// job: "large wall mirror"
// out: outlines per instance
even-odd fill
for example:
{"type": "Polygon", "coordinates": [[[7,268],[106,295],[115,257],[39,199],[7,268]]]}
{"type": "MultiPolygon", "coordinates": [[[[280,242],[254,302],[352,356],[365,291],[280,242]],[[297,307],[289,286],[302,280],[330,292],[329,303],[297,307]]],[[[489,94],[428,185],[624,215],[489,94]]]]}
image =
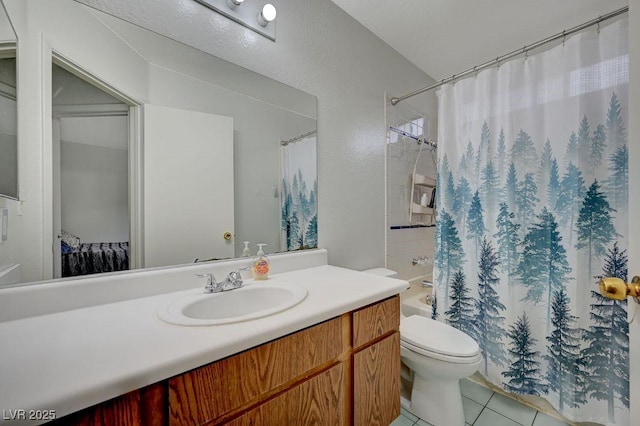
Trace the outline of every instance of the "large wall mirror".
{"type": "Polygon", "coordinates": [[[16,64],[14,46],[8,46],[4,51],[0,45],[0,196],[15,199],[18,197],[17,145],[17,138],[16,123],[17,119],[16,88],[16,64]]]}
{"type": "Polygon", "coordinates": [[[0,43],[17,45],[17,153],[11,163],[16,171],[15,193],[0,197],[0,212],[4,212],[7,240],[0,242],[0,286],[64,277],[240,257],[246,240],[253,255],[258,243],[266,243],[269,253],[317,247],[316,97],[71,0],[2,0],[5,15],[0,17],[0,43]]]}
{"type": "Polygon", "coordinates": [[[14,199],[18,198],[17,141],[17,133],[16,129],[17,121],[16,86],[15,35],[4,12],[0,11],[0,138],[0,196],[14,199]]]}

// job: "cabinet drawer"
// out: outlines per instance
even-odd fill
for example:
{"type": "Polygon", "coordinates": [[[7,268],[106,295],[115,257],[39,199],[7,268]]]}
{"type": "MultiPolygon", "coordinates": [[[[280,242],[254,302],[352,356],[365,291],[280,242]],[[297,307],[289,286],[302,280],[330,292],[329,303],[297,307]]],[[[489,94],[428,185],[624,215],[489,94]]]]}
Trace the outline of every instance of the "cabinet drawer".
{"type": "Polygon", "coordinates": [[[358,352],[353,355],[354,375],[354,425],[358,426],[379,425],[387,425],[400,415],[400,335],[398,331],[388,337],[358,352]]]}
{"type": "Polygon", "coordinates": [[[337,358],[349,349],[343,337],[343,320],[348,322],[348,317],[339,317],[262,345],[258,347],[194,370],[169,380],[169,397],[170,425],[197,425],[213,420],[225,414],[255,402],[269,394],[290,385],[310,370],[337,358]]]}
{"type": "Polygon", "coordinates": [[[355,349],[392,331],[399,330],[400,318],[400,309],[399,296],[394,296],[381,302],[366,307],[353,312],[353,348],[355,349]]]}
{"type": "Polygon", "coordinates": [[[348,410],[345,392],[347,388],[342,382],[346,379],[344,363],[341,363],[263,404],[247,412],[227,424],[233,426],[249,426],[254,425],[271,426],[294,425],[324,425],[329,426],[348,425],[350,416],[348,410]]]}

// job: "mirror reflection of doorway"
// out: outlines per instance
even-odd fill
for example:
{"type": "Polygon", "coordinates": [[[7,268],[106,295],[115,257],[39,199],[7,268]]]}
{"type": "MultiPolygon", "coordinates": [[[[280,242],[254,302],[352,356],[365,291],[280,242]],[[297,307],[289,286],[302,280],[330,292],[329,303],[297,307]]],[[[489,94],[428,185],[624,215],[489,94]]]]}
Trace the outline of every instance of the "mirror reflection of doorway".
{"type": "Polygon", "coordinates": [[[0,47],[0,195],[7,198],[18,199],[18,194],[17,139],[16,68],[15,52],[11,50],[3,51],[0,47]]]}
{"type": "Polygon", "coordinates": [[[128,106],[114,97],[54,64],[52,69],[53,143],[54,278],[67,277],[125,270],[129,269],[130,214],[129,203],[129,131],[128,106]]]}

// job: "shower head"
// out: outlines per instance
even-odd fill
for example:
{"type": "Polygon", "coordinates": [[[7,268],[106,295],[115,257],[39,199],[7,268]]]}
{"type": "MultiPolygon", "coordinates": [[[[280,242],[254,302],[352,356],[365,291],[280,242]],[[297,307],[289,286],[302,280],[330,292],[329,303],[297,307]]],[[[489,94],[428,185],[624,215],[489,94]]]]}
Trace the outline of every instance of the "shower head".
{"type": "Polygon", "coordinates": [[[430,140],[426,138],[419,138],[418,140],[418,144],[423,144],[423,143],[431,147],[436,148],[437,148],[437,142],[430,140]]]}

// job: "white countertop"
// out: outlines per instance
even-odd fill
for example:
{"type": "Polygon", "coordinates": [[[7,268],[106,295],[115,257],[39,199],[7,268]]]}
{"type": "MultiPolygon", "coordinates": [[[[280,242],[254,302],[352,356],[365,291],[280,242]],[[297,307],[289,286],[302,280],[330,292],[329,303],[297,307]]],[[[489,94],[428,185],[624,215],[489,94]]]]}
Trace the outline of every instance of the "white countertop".
{"type": "MultiPolygon", "coordinates": [[[[7,421],[8,410],[56,410],[56,416],[60,417],[228,356],[399,293],[409,287],[407,282],[326,265],[272,275],[273,281],[306,287],[308,295],[301,303],[281,313],[247,322],[223,325],[190,327],[167,324],[158,318],[157,311],[181,297],[193,293],[193,288],[182,291],[160,294],[25,318],[0,323],[0,340],[2,344],[0,359],[0,411],[0,422],[7,421]]],[[[245,285],[261,285],[248,279],[245,285]]]]}

